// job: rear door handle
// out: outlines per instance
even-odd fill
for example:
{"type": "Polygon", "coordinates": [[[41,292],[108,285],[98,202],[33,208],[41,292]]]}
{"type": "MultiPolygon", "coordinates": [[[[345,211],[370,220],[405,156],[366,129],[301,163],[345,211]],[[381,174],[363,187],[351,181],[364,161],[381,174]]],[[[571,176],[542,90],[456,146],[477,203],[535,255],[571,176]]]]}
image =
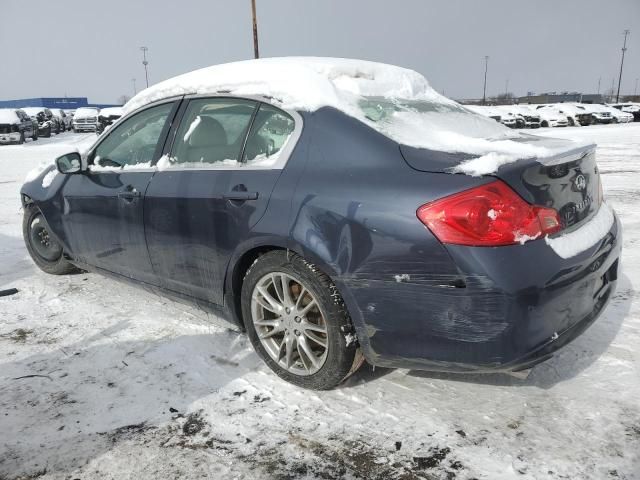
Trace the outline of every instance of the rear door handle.
{"type": "Polygon", "coordinates": [[[134,188],[132,188],[134,189],[121,191],[117,194],[118,198],[122,199],[126,201],[131,201],[139,197],[140,197],[140,192],[134,188]]]}
{"type": "Polygon", "coordinates": [[[258,192],[238,191],[232,191],[223,195],[223,199],[226,200],[238,201],[257,200],[259,195],[258,192]]]}

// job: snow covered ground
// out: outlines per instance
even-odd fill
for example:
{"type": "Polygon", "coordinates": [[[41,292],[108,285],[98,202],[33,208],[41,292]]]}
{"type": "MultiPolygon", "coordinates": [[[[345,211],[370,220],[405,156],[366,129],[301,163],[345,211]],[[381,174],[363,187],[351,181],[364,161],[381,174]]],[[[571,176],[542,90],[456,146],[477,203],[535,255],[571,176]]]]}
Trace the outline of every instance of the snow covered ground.
{"type": "Polygon", "coordinates": [[[313,479],[640,479],[640,300],[634,288],[640,284],[640,123],[625,125],[545,130],[535,132],[599,142],[599,162],[608,202],[616,209],[624,226],[623,269],[616,296],[600,319],[581,337],[549,361],[536,367],[526,381],[503,375],[447,375],[413,371],[364,368],[341,387],[331,392],[308,392],[286,384],[261,364],[244,335],[229,329],[229,325],[199,311],[94,274],[52,277],[38,271],[29,259],[21,238],[21,209],[17,192],[27,172],[45,159],[61,152],[63,140],[82,148],[96,136],[69,134],[20,146],[0,147],[0,290],[15,286],[20,293],[0,298],[0,479],[89,479],[136,478],[313,479]]]}

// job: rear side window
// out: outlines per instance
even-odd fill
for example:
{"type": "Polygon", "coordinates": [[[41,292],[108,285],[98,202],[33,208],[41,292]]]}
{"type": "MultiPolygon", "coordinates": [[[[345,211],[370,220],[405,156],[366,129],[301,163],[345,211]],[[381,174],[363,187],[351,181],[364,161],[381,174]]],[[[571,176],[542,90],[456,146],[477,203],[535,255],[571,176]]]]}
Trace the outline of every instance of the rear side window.
{"type": "Polygon", "coordinates": [[[277,159],[289,140],[295,128],[295,124],[294,120],[290,115],[275,107],[266,104],[262,104],[257,114],[247,141],[243,160],[249,165],[264,166],[272,165],[277,159]]]}
{"type": "Polygon", "coordinates": [[[256,102],[249,100],[220,98],[190,100],[176,135],[173,149],[170,159],[164,158],[157,164],[161,169],[173,166],[185,168],[197,168],[210,166],[219,167],[238,165],[248,129],[257,106],[256,102]]]}

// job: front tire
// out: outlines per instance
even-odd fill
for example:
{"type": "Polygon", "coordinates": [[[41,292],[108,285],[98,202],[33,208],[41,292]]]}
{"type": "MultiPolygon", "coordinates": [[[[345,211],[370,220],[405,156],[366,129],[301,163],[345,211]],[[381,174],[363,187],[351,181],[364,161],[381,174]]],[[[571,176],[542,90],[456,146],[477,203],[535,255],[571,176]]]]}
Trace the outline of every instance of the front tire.
{"type": "Polygon", "coordinates": [[[258,355],[281,378],[300,387],[319,390],[332,389],[358,368],[361,361],[350,318],[340,295],[330,278],[296,254],[279,250],[269,252],[258,258],[246,273],[242,286],[241,297],[243,319],[249,337],[258,355]]]}
{"type": "Polygon", "coordinates": [[[44,272],[55,275],[62,275],[76,272],[80,270],[64,258],[62,246],[57,242],[49,232],[49,228],[42,214],[38,208],[33,205],[28,205],[24,207],[23,226],[23,236],[28,251],[35,264],[44,272]]]}

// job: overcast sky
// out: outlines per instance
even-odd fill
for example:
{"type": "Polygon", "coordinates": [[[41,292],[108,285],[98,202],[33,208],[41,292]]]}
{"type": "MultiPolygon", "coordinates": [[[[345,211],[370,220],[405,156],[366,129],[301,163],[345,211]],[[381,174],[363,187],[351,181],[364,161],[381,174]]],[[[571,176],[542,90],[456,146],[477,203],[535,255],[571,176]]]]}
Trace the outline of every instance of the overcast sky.
{"type": "MultiPolygon", "coordinates": [[[[633,94],[636,78],[640,77],[640,0],[323,0],[257,0],[261,56],[311,55],[360,58],[410,67],[425,75],[435,89],[453,98],[481,98],[485,55],[489,55],[488,94],[504,93],[507,78],[510,90],[520,96],[529,91],[570,91],[595,92],[601,77],[601,92],[611,88],[613,79],[617,83],[624,29],[631,29],[621,92],[633,94]]],[[[137,79],[138,90],[145,85],[140,46],[149,46],[149,74],[151,83],[204,66],[253,57],[250,0],[106,0],[101,2],[90,0],[0,0],[0,100],[44,96],[87,96],[91,102],[115,102],[120,95],[133,93],[132,77],[137,79]]]]}

